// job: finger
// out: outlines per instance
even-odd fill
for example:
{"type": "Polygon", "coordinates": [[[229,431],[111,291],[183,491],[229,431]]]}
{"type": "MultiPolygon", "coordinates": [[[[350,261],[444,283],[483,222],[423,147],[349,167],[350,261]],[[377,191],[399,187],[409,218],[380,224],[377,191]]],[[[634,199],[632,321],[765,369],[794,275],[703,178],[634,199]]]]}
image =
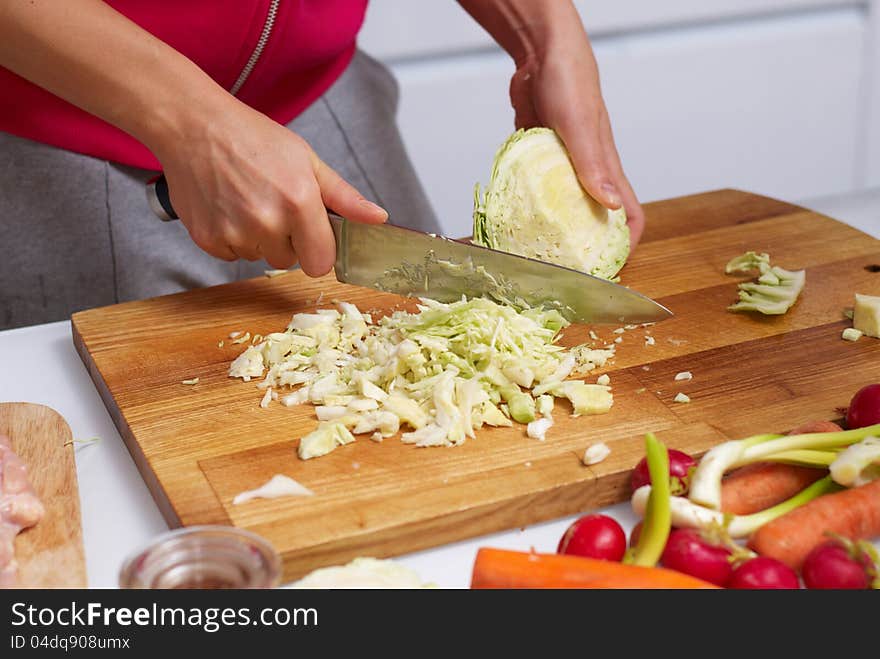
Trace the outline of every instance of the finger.
{"type": "Polygon", "coordinates": [[[517,69],[511,80],[509,92],[511,104],[515,113],[515,129],[535,127],[541,125],[538,114],[533,102],[530,90],[530,72],[517,69]]]}
{"type": "Polygon", "coordinates": [[[606,114],[604,118],[602,135],[606,159],[612,172],[612,177],[616,186],[620,192],[623,206],[627,216],[627,224],[630,230],[630,240],[631,248],[635,247],[640,240],[644,230],[645,224],[644,212],[632,187],[623,169],[610,124],[610,120],[606,114]]]}
{"type": "Polygon", "coordinates": [[[264,257],[269,265],[277,269],[288,269],[297,262],[297,256],[292,244],[290,236],[279,237],[275,236],[273,240],[267,241],[263,251],[264,257]]]}
{"type": "Polygon", "coordinates": [[[622,202],[627,218],[627,222],[630,232],[630,241],[631,249],[635,247],[640,240],[644,230],[645,224],[645,218],[643,210],[633,189],[619,165],[615,177],[617,188],[621,191],[622,202]]]}
{"type": "Polygon", "coordinates": [[[324,205],[347,219],[358,222],[377,224],[387,222],[388,214],[384,209],[368,200],[356,189],[315,155],[313,163],[316,178],[324,205]]]}
{"type": "Polygon", "coordinates": [[[607,208],[615,210],[623,206],[621,192],[616,185],[606,158],[599,126],[584,122],[577,126],[558,126],[557,131],[568,151],[579,180],[586,191],[595,199],[607,208]]]}
{"type": "Polygon", "coordinates": [[[192,225],[184,224],[192,240],[198,247],[213,257],[226,261],[235,261],[238,257],[225,242],[219,239],[212,233],[200,228],[203,225],[199,224],[192,225]]]}
{"type": "Polygon", "coordinates": [[[237,257],[251,262],[261,260],[263,256],[260,245],[246,246],[248,245],[229,245],[230,249],[237,255],[237,257]]]}
{"type": "Polygon", "coordinates": [[[239,257],[227,245],[218,245],[210,249],[202,248],[207,253],[219,259],[230,262],[238,260],[239,257]]]}
{"type": "Polygon", "coordinates": [[[623,171],[616,150],[612,153],[608,153],[607,157],[615,185],[620,192],[622,203],[627,219],[627,224],[630,230],[630,240],[631,248],[635,247],[640,240],[644,230],[645,224],[644,212],[630,183],[623,171]]]}
{"type": "Polygon", "coordinates": [[[624,176],[622,180],[620,187],[622,195],[623,203],[627,218],[627,224],[630,230],[630,243],[631,249],[635,247],[641,239],[645,226],[645,217],[643,209],[629,183],[624,176]]]}
{"type": "Polygon", "coordinates": [[[250,261],[257,261],[263,258],[263,255],[260,244],[260,239],[254,233],[247,230],[240,224],[227,223],[224,227],[222,232],[223,240],[228,247],[235,253],[238,258],[244,259],[250,261]]]}
{"type": "Polygon", "coordinates": [[[185,209],[186,205],[177,200],[174,185],[175,177],[166,179],[169,197],[173,208],[179,213],[180,220],[186,229],[194,243],[205,252],[214,257],[229,262],[237,260],[237,256],[223,240],[219,238],[219,235],[210,224],[193,217],[185,209]]]}
{"type": "Polygon", "coordinates": [[[309,181],[300,180],[300,187],[296,192],[291,193],[289,219],[290,232],[292,244],[303,270],[308,276],[317,277],[327,274],[335,263],[335,241],[319,186],[315,179],[309,181]]]}
{"type": "Polygon", "coordinates": [[[271,208],[267,208],[257,215],[263,218],[258,224],[253,233],[259,236],[257,246],[261,258],[265,259],[268,264],[277,269],[287,269],[296,263],[297,257],[291,239],[291,225],[290,220],[286,213],[277,211],[271,208]]]}

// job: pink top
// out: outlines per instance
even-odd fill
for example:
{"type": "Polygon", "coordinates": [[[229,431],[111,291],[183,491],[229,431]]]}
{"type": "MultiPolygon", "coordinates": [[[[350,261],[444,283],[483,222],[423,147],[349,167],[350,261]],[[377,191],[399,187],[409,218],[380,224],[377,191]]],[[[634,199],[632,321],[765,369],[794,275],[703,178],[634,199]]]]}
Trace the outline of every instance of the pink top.
{"type": "MultiPolygon", "coordinates": [[[[357,34],[363,22],[368,0],[157,0],[104,0],[108,4],[192,60],[221,86],[231,89],[255,51],[260,38],[266,31],[272,5],[278,7],[268,38],[254,68],[237,94],[239,99],[283,124],[289,122],[319,97],[344,71],[354,54],[357,34]]],[[[127,133],[66,102],[0,66],[0,130],[26,138],[92,156],[146,169],[158,170],[162,167],[150,151],[127,133]]]]}

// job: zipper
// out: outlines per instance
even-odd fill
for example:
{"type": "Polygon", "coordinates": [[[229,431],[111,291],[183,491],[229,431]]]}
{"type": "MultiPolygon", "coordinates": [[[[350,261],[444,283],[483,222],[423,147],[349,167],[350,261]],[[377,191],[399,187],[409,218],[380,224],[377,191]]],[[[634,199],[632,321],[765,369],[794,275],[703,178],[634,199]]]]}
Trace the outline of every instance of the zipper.
{"type": "Polygon", "coordinates": [[[271,0],[262,31],[255,48],[230,91],[231,95],[236,95],[247,80],[259,60],[271,34],[275,22],[280,0],[271,0]]]}

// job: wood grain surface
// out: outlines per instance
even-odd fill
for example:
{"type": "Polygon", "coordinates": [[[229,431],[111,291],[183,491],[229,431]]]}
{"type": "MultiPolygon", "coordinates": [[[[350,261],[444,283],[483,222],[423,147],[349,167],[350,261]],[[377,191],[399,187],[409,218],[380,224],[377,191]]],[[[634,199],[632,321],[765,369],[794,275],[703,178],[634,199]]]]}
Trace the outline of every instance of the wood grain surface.
{"type": "MultiPolygon", "coordinates": [[[[263,334],[283,329],[294,312],[314,310],[316,298],[348,300],[365,310],[382,311],[413,304],[402,298],[337,283],[332,276],[313,281],[296,272],[87,311],[73,315],[74,342],[156,501],[171,525],[232,524],[266,536],[282,554],[288,580],[319,566],[344,562],[357,556],[389,556],[604,506],[627,498],[629,471],[643,454],[643,434],[653,430],[668,446],[700,454],[718,442],[759,432],[783,431],[812,418],[836,419],[856,388],[880,379],[880,341],[866,338],[854,343],[841,340],[841,331],[851,323],[842,314],[856,292],[880,295],[880,242],[839,222],[783,202],[731,189],[647,204],[648,230],[622,273],[622,282],[666,305],[676,316],[655,326],[625,332],[615,359],[603,370],[610,375],[616,403],[607,415],[573,419],[560,402],[545,442],[527,439],[523,427],[481,430],[461,447],[419,449],[389,438],[379,445],[365,437],[322,458],[301,462],[296,455],[297,439],[316,426],[312,406],[259,408],[262,392],[251,384],[227,377],[228,364],[245,346],[231,344],[228,335],[235,330],[263,334]],[[777,318],[727,312],[742,278],[724,274],[725,262],[746,250],[769,251],[774,264],[790,269],[807,268],[807,285],[798,303],[788,314],[777,318]],[[237,492],[261,485],[277,472],[287,474],[315,492],[315,497],[255,501],[235,507],[230,502],[237,492]],[[585,448],[599,440],[611,446],[611,457],[590,468],[580,462],[585,448]],[[692,381],[675,382],[676,372],[692,371],[692,381]],[[672,402],[679,391],[691,396],[690,404],[672,402]],[[200,383],[189,387],[180,381],[198,377],[200,383]],[[656,344],[645,345],[649,332],[656,344]]],[[[587,326],[566,328],[561,343],[571,346],[587,340],[587,326]]],[[[592,327],[604,341],[614,340],[613,326],[592,327]]]]}
{"type": "Polygon", "coordinates": [[[87,583],[80,510],[80,503],[71,431],[63,417],[51,408],[33,403],[8,402],[0,404],[0,433],[11,437],[13,449],[26,465],[31,483],[46,509],[45,516],[38,524],[20,533],[16,539],[15,550],[18,563],[18,587],[53,588],[85,588],[87,583]]]}

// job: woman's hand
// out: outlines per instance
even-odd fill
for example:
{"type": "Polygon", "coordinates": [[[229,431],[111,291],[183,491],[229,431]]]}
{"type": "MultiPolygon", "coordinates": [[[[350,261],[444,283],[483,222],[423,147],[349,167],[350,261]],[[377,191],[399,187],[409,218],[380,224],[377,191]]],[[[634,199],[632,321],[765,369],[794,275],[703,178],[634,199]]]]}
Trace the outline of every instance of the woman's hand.
{"type": "Polygon", "coordinates": [[[519,64],[510,84],[510,93],[517,128],[544,126],[553,128],[566,145],[581,183],[590,195],[608,208],[617,209],[622,205],[625,209],[633,247],[638,242],[643,232],[645,220],[641,206],[623,170],[613,137],[610,120],[600,89],[598,69],[586,34],[580,38],[574,30],[574,35],[561,36],[558,42],[549,44],[541,59],[530,57],[519,64]]]}
{"type": "Polygon", "coordinates": [[[253,260],[264,257],[273,267],[286,268],[299,260],[305,273],[314,277],[328,273],[335,260],[335,243],[324,206],[354,221],[383,223],[387,218],[385,211],[369,202],[318,158],[303,139],[231,96],[194,63],[100,0],[56,1],[0,2],[0,64],[64,99],[133,135],[156,155],[164,167],[172,202],[194,241],[209,254],[230,260],[240,257],[253,260]]]}
{"type": "Polygon", "coordinates": [[[190,124],[179,138],[164,139],[153,149],[163,165],[173,205],[193,240],[201,249],[216,257],[227,260],[242,258],[253,261],[265,258],[272,267],[286,269],[298,261],[306,275],[321,276],[331,269],[335,260],[335,242],[324,206],[353,221],[380,223],[387,219],[387,212],[364,197],[318,157],[305,140],[256,111],[229,97],[222,111],[209,118],[193,117],[194,127],[190,124]]]}
{"type": "Polygon", "coordinates": [[[588,193],[608,208],[617,209],[622,205],[626,210],[632,245],[638,243],[644,228],[644,213],[623,171],[613,138],[609,116],[601,94],[598,70],[589,40],[573,2],[537,0],[458,0],[464,9],[474,17],[514,59],[516,71],[511,81],[510,94],[517,128],[544,126],[553,128],[561,138],[570,154],[580,181],[588,193]]]}

